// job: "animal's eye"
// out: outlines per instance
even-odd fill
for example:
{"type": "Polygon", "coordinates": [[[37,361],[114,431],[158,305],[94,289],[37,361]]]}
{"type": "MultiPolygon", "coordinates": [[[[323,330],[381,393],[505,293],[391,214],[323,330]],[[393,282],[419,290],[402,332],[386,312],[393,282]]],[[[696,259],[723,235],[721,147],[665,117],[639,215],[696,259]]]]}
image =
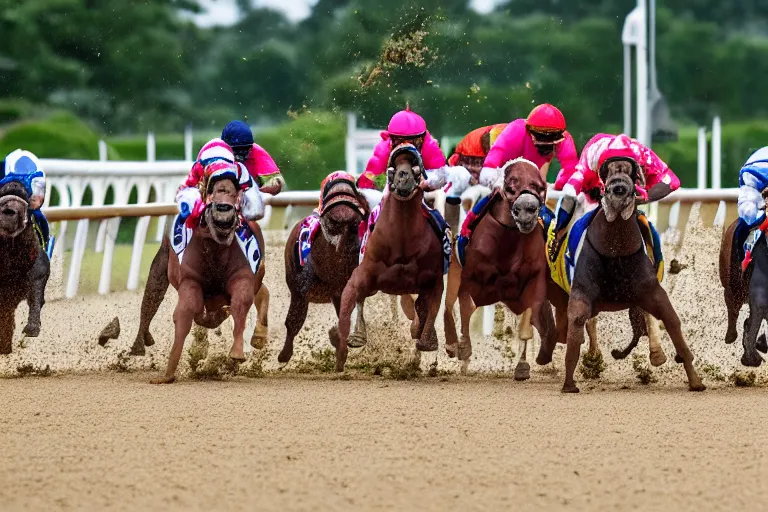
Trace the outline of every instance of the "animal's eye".
{"type": "Polygon", "coordinates": [[[513,188],[509,187],[507,187],[506,190],[506,192],[512,195],[516,194],[515,193],[515,190],[513,188]]]}

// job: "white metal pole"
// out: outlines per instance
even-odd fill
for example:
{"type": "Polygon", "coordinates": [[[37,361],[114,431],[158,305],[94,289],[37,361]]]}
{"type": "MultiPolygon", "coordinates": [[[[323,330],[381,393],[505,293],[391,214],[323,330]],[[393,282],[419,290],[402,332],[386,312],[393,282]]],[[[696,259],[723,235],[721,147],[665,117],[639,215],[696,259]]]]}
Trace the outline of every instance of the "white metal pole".
{"type": "Polygon", "coordinates": [[[357,165],[354,138],[356,130],[356,115],[352,112],[347,112],[347,132],[345,148],[346,170],[349,174],[357,175],[357,165]]]}
{"type": "Polygon", "coordinates": [[[642,14],[638,28],[637,47],[637,115],[636,134],[635,138],[642,144],[648,146],[649,144],[648,113],[648,66],[647,43],[647,25],[646,0],[638,0],[638,7],[642,14]]]}
{"type": "MultiPolygon", "coordinates": [[[[721,122],[718,115],[713,119],[712,134],[712,188],[716,190],[721,190],[721,168],[722,164],[721,141],[721,122]]],[[[723,226],[726,212],[726,205],[725,201],[720,201],[718,209],[714,221],[714,226],[723,226]]]]}
{"type": "Polygon", "coordinates": [[[628,44],[623,44],[624,54],[624,125],[623,134],[631,135],[632,123],[632,47],[628,44]]]}
{"type": "Polygon", "coordinates": [[[154,162],[156,159],[156,150],[155,137],[153,132],[148,132],[147,139],[147,162],[154,162]]]}
{"type": "Polygon", "coordinates": [[[187,125],[184,132],[184,157],[186,161],[192,161],[193,157],[193,133],[191,125],[187,125]]]}
{"type": "Polygon", "coordinates": [[[712,189],[721,189],[721,122],[719,116],[717,116],[713,119],[712,132],[712,189]]]}
{"type": "Polygon", "coordinates": [[[707,187],[707,147],[706,128],[700,127],[698,131],[698,145],[697,168],[697,188],[702,189],[707,187]]]}
{"type": "MultiPolygon", "coordinates": [[[[95,248],[95,252],[99,253],[103,253],[107,226],[107,220],[102,220],[99,225],[95,248]]],[[[99,140],[98,147],[99,145],[99,161],[106,162],[108,157],[107,143],[103,140],[99,140]]],[[[97,204],[98,198],[95,197],[95,188],[94,191],[94,204],[97,204]]],[[[104,198],[101,199],[103,205],[104,199],[104,198]]]]}

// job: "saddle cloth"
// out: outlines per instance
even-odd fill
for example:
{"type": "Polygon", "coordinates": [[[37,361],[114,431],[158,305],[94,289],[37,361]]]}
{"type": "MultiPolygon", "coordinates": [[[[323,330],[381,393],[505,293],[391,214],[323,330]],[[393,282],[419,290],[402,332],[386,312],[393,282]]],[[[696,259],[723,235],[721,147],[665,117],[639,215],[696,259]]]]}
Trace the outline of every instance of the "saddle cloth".
{"type": "MultiPolygon", "coordinates": [[[[571,285],[577,264],[586,236],[588,228],[600,209],[600,206],[588,212],[578,219],[567,232],[564,241],[557,247],[552,247],[556,242],[555,224],[551,224],[548,231],[547,247],[548,261],[552,278],[566,293],[570,293],[571,285]]],[[[642,211],[637,211],[637,219],[643,239],[643,249],[656,269],[657,279],[661,282],[664,275],[664,265],[660,238],[655,228],[642,211]]]]}
{"type": "MultiPolygon", "coordinates": [[[[258,240],[246,222],[241,219],[241,224],[236,228],[235,239],[243,252],[254,274],[259,270],[262,257],[262,249],[259,245],[258,240]]],[[[180,214],[174,218],[173,227],[173,234],[171,244],[174,251],[177,255],[180,263],[182,262],[184,253],[193,236],[194,230],[186,226],[185,219],[181,219],[180,214]]]]}
{"type": "MultiPolygon", "coordinates": [[[[457,258],[462,268],[466,263],[466,248],[470,242],[472,234],[477,226],[490,209],[490,207],[497,196],[495,192],[490,195],[482,198],[474,205],[472,209],[467,215],[462,225],[460,234],[456,242],[457,258]]],[[[546,234],[554,217],[554,213],[544,204],[540,210],[538,222],[542,226],[544,235],[546,240],[546,234]]]]}

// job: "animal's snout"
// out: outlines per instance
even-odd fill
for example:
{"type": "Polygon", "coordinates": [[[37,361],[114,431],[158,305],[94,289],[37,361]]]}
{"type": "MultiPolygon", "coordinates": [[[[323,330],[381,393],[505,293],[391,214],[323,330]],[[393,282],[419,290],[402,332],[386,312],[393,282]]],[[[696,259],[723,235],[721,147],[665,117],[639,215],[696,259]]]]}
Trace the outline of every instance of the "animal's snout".
{"type": "Polygon", "coordinates": [[[13,217],[17,215],[17,211],[9,207],[6,207],[2,209],[2,215],[6,217],[13,217]]]}
{"type": "Polygon", "coordinates": [[[230,204],[222,203],[218,203],[214,205],[214,207],[215,211],[221,213],[226,213],[231,212],[234,208],[234,206],[230,204]]]}
{"type": "Polygon", "coordinates": [[[622,196],[626,195],[628,191],[628,187],[622,183],[618,183],[610,187],[610,192],[615,195],[622,196]]]}
{"type": "Polygon", "coordinates": [[[410,177],[408,170],[400,169],[396,171],[395,176],[396,181],[399,182],[407,181],[410,177]]]}

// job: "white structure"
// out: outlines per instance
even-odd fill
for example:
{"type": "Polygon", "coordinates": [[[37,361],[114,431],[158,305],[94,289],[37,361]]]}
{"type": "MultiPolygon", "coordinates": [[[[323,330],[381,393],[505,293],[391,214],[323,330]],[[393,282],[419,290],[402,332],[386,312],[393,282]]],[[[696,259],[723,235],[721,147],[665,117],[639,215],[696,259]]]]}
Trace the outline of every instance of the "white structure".
{"type": "Polygon", "coordinates": [[[375,146],[381,139],[380,134],[380,130],[374,130],[366,129],[362,130],[357,128],[357,119],[356,114],[350,112],[346,114],[347,120],[347,134],[345,144],[346,172],[356,176],[363,172],[368,160],[373,153],[375,146]]]}

